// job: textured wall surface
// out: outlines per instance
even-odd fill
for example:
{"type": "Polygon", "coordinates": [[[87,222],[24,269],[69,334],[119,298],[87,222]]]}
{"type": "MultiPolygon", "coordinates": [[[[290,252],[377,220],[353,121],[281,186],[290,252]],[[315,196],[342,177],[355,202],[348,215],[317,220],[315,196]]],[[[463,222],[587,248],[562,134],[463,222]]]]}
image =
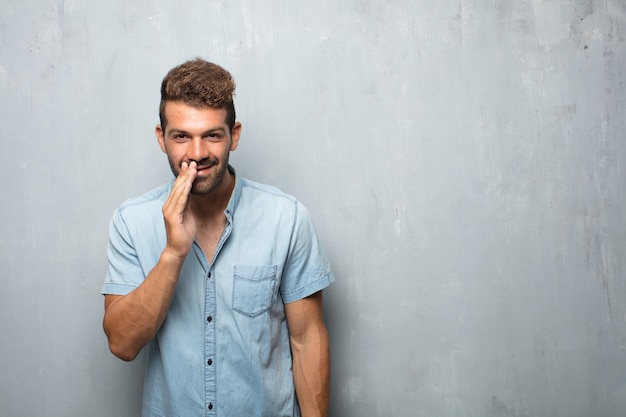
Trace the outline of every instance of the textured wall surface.
{"type": "Polygon", "coordinates": [[[331,417],[499,417],[623,417],[626,406],[626,7],[624,0],[459,0],[167,1],[1,0],[0,5],[0,176],[0,262],[3,277],[0,295],[0,414],[4,416],[138,416],[143,363],[123,363],[109,354],[101,327],[102,299],[98,291],[104,276],[108,221],[119,202],[170,179],[169,168],[154,139],[160,79],[171,66],[198,55],[224,65],[238,80],[237,109],[245,131],[232,162],[243,176],[277,185],[300,198],[311,212],[332,261],[338,280],[325,294],[326,317],[332,340],[333,375],[331,417]]]}

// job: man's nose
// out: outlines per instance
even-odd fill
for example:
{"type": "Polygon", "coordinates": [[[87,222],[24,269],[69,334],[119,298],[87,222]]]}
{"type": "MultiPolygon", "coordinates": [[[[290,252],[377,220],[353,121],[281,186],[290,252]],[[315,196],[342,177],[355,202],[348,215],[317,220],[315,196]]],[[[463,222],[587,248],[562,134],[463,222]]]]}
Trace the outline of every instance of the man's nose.
{"type": "Polygon", "coordinates": [[[205,158],[206,156],[206,152],[202,138],[194,137],[190,142],[190,146],[188,154],[189,159],[194,160],[197,162],[205,158]]]}

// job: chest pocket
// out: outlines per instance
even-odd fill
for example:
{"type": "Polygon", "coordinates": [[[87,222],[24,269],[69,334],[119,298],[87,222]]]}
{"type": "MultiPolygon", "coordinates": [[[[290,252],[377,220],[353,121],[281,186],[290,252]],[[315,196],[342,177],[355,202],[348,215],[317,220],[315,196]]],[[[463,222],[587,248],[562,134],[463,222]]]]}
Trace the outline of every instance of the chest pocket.
{"type": "Polygon", "coordinates": [[[277,265],[246,266],[248,265],[235,265],[233,271],[233,283],[232,306],[233,310],[250,317],[256,317],[265,312],[270,308],[275,290],[277,269],[277,265]]]}

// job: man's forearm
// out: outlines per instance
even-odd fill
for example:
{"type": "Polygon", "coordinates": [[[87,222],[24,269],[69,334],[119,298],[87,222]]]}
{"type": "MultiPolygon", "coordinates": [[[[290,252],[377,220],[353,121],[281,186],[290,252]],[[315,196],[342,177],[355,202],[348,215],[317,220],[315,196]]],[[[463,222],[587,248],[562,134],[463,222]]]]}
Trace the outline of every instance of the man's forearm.
{"type": "Polygon", "coordinates": [[[164,252],[159,261],[140,286],[125,296],[106,296],[103,326],[108,339],[111,352],[121,359],[128,361],[133,360],[147,343],[152,340],[164,321],[175,291],[182,264],[180,260],[170,257],[164,252]]]}
{"type": "Polygon", "coordinates": [[[293,368],[294,379],[297,397],[302,417],[326,417],[328,412],[330,387],[330,360],[328,334],[325,328],[320,328],[314,335],[310,335],[302,342],[292,340],[293,368]]]}

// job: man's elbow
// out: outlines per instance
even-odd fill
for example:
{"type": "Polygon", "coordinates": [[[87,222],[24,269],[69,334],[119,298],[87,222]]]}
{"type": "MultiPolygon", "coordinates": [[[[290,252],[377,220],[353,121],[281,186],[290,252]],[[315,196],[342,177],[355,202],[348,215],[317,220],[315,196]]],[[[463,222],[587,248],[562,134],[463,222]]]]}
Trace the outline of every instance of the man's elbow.
{"type": "Polygon", "coordinates": [[[123,337],[118,334],[109,326],[107,326],[107,322],[105,317],[103,324],[104,331],[107,337],[108,341],[108,346],[111,353],[118,358],[124,361],[129,362],[134,360],[138,355],[141,349],[135,348],[129,344],[127,338],[123,337]]]}
{"type": "Polygon", "coordinates": [[[290,342],[292,349],[299,352],[309,347],[316,347],[320,349],[328,349],[329,345],[329,338],[327,330],[324,325],[316,326],[301,334],[290,334],[290,342]]]}
{"type": "Polygon", "coordinates": [[[109,349],[113,355],[120,359],[124,361],[129,362],[133,361],[139,354],[140,350],[132,349],[119,343],[117,343],[110,338],[109,339],[109,349]]]}

